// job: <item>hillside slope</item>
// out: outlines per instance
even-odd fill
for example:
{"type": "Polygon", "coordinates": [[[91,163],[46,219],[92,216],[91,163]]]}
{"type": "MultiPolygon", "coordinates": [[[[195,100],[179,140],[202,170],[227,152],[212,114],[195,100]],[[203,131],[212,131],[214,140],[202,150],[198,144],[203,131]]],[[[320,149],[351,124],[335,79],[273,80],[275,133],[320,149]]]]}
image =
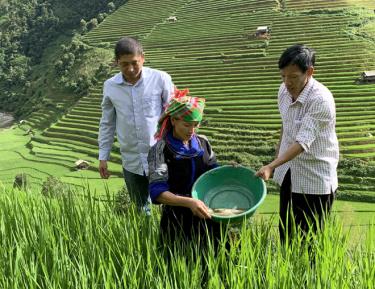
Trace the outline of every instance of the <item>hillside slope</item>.
{"type": "MultiPolygon", "coordinates": [[[[304,43],[314,48],[317,52],[316,78],[328,86],[335,96],[337,107],[337,128],[343,159],[358,157],[371,161],[375,159],[375,84],[356,84],[357,79],[364,70],[375,70],[375,20],[373,11],[375,4],[371,1],[347,1],[343,0],[327,1],[316,0],[258,1],[238,0],[218,1],[214,0],[200,1],[196,0],[184,1],[177,0],[153,1],[140,0],[128,2],[84,37],[88,44],[99,46],[109,42],[113,45],[122,35],[140,36],[146,51],[146,65],[168,71],[172,76],[176,85],[181,88],[188,87],[193,95],[207,97],[206,121],[201,131],[209,136],[220,161],[235,160],[243,164],[257,168],[272,157],[280,126],[280,119],[277,107],[277,92],[281,81],[277,67],[277,61],[284,48],[296,43],[304,43]],[[255,39],[252,35],[257,26],[268,25],[272,30],[270,40],[255,39]],[[167,23],[166,18],[174,14],[179,20],[175,23],[167,23]]],[[[32,139],[30,146],[36,161],[53,162],[57,165],[72,162],[77,156],[93,161],[95,171],[97,151],[97,132],[100,115],[101,85],[91,89],[90,95],[81,99],[62,119],[32,139]]],[[[375,180],[368,175],[359,172],[357,176],[343,169],[340,173],[341,190],[349,195],[366,192],[367,195],[375,195],[375,180]]],[[[115,144],[111,167],[120,178],[121,172],[118,148],[115,144]]],[[[65,179],[74,183],[74,174],[63,174],[65,179]]]]}

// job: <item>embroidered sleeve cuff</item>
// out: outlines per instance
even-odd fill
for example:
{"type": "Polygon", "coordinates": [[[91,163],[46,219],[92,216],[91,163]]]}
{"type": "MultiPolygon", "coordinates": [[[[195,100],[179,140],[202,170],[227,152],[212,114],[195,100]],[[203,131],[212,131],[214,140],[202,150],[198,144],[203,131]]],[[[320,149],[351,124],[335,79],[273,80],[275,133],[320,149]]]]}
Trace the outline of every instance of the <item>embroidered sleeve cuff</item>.
{"type": "Polygon", "coordinates": [[[169,185],[166,183],[168,182],[154,182],[149,184],[149,192],[152,203],[156,204],[160,204],[156,201],[157,198],[160,194],[169,190],[169,185]]]}

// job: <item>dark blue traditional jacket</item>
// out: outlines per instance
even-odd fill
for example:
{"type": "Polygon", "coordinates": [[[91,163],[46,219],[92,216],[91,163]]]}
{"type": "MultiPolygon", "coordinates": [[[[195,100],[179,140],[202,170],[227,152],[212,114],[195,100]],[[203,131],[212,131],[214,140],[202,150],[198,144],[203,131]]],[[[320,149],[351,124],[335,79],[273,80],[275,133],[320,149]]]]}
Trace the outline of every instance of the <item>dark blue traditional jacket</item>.
{"type": "Polygon", "coordinates": [[[194,183],[200,175],[209,170],[218,166],[215,155],[207,138],[202,135],[194,135],[189,143],[189,148],[185,147],[182,141],[174,138],[171,132],[155,144],[151,149],[148,156],[149,170],[149,191],[152,202],[157,204],[156,199],[161,193],[167,191],[179,195],[191,197],[191,190],[194,183]]]}

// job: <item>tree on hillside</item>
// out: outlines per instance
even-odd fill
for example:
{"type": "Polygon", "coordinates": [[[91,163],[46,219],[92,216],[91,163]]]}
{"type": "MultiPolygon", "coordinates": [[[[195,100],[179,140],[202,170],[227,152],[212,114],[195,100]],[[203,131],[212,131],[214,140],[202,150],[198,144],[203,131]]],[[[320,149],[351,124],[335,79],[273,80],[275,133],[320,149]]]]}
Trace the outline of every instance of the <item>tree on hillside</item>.
{"type": "Polygon", "coordinates": [[[70,33],[81,26],[81,32],[85,32],[87,26],[87,22],[90,18],[89,27],[93,28],[104,19],[108,12],[113,12],[115,8],[127,1],[125,0],[117,0],[113,1],[103,0],[84,0],[80,1],[72,0],[34,0],[30,1],[18,0],[10,0],[0,3],[0,86],[1,90],[0,99],[0,110],[17,110],[26,99],[32,97],[26,95],[27,91],[24,85],[30,76],[30,72],[34,64],[40,63],[41,58],[46,47],[56,38],[62,34],[70,33]],[[97,18],[99,13],[99,21],[97,18]]]}
{"type": "Polygon", "coordinates": [[[28,29],[22,34],[21,39],[21,45],[23,49],[24,54],[29,57],[35,62],[38,62],[41,56],[44,49],[49,43],[57,34],[59,19],[55,16],[53,11],[48,3],[43,3],[36,6],[34,13],[35,18],[28,19],[28,29]]]}

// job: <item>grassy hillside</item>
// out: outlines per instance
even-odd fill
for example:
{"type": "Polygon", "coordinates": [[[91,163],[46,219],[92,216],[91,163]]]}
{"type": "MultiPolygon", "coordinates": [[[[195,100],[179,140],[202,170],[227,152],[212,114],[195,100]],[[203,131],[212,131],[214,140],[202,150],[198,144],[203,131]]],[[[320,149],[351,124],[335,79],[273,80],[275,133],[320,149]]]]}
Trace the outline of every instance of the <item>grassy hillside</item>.
{"type": "MultiPolygon", "coordinates": [[[[232,160],[257,168],[272,158],[280,127],[280,119],[277,107],[277,91],[281,81],[277,67],[277,61],[283,49],[295,43],[306,43],[317,50],[316,78],[328,86],[335,96],[337,107],[337,130],[344,167],[340,169],[341,192],[347,196],[358,195],[375,196],[375,181],[367,166],[362,171],[354,170],[358,156],[370,163],[375,159],[375,85],[355,83],[363,70],[375,70],[375,20],[373,11],[375,4],[371,1],[307,1],[303,0],[273,1],[217,0],[197,1],[164,0],[154,1],[129,1],[83,38],[92,47],[107,47],[108,54],[120,36],[129,35],[140,37],[146,49],[146,65],[168,71],[172,76],[176,85],[181,88],[189,87],[193,95],[207,97],[206,121],[201,131],[209,136],[220,161],[225,162],[232,160]],[[271,38],[267,40],[253,39],[252,34],[259,25],[268,25],[272,28],[271,38]],[[174,14],[179,20],[175,23],[167,23],[166,18],[174,14]]],[[[101,85],[91,88],[89,95],[80,99],[62,118],[45,130],[35,135],[29,143],[29,155],[24,155],[24,159],[29,158],[37,167],[43,163],[53,163],[66,181],[77,183],[76,177],[64,171],[63,166],[72,166],[72,161],[79,157],[93,161],[91,171],[83,172],[99,187],[103,182],[96,179],[97,133],[100,115],[101,85]]],[[[121,177],[120,155],[115,144],[110,167],[114,172],[113,183],[121,177]]],[[[7,169],[8,177],[0,177],[7,183],[11,182],[10,178],[23,161],[9,163],[7,169]]],[[[43,120],[43,115],[35,115],[30,120],[31,124],[43,120]]],[[[270,182],[269,187],[272,192],[273,187],[270,182]]]]}

